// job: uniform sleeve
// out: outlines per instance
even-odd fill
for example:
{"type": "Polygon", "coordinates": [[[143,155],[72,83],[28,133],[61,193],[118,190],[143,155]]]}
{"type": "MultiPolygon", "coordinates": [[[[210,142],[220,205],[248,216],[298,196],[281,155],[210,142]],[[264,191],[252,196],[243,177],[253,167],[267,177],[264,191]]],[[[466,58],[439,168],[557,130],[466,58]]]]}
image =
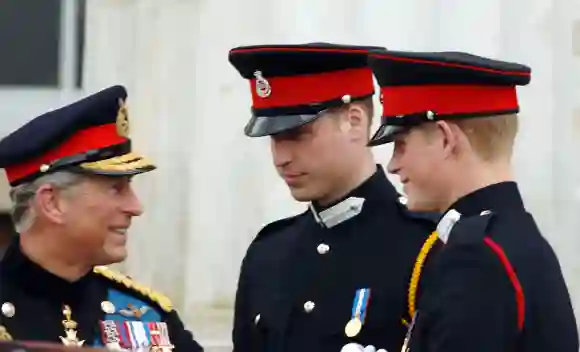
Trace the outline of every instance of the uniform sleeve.
{"type": "Polygon", "coordinates": [[[251,320],[247,317],[251,317],[248,288],[249,286],[248,274],[249,267],[248,262],[249,250],[242,262],[235,299],[234,317],[232,337],[233,345],[233,352],[252,352],[252,333],[253,326],[251,320]]]}
{"type": "Polygon", "coordinates": [[[426,346],[428,352],[483,352],[511,350],[517,333],[517,307],[515,290],[505,268],[497,256],[486,244],[477,245],[450,247],[443,253],[436,272],[437,277],[436,294],[431,302],[432,317],[426,341],[422,341],[421,345],[426,346]]]}
{"type": "Polygon", "coordinates": [[[174,310],[167,314],[166,322],[168,327],[171,341],[175,347],[173,351],[176,352],[202,352],[205,350],[195,340],[192,333],[188,330],[185,327],[177,312],[174,310]]]}

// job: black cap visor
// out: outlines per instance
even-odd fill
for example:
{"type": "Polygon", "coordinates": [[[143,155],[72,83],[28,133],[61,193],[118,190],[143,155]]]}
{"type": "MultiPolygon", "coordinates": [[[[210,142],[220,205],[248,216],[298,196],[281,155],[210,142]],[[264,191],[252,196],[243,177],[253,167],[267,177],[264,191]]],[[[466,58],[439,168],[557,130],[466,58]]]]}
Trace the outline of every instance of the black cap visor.
{"type": "Polygon", "coordinates": [[[304,125],[313,121],[321,115],[321,113],[315,114],[294,114],[288,115],[266,116],[253,116],[244,129],[246,136],[251,137],[260,137],[272,135],[287,131],[304,125]]]}
{"type": "Polygon", "coordinates": [[[393,142],[396,135],[407,131],[411,127],[407,126],[395,125],[382,124],[370,140],[367,145],[370,147],[386,144],[393,142]]]}

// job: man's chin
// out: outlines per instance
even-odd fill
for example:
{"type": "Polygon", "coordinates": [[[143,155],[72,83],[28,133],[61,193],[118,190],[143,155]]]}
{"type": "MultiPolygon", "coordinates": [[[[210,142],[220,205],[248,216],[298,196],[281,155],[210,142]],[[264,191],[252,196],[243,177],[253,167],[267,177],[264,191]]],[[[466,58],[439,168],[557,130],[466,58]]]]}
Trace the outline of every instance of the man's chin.
{"type": "Polygon", "coordinates": [[[410,195],[407,199],[407,203],[406,205],[409,210],[417,212],[439,212],[443,211],[440,206],[439,202],[433,200],[421,199],[416,198],[410,195]]]}
{"type": "Polygon", "coordinates": [[[126,260],[127,256],[127,251],[125,248],[121,248],[117,249],[117,248],[113,250],[104,251],[106,252],[99,258],[99,263],[95,265],[109,265],[113,264],[120,263],[126,260]]]}
{"type": "Polygon", "coordinates": [[[318,197],[311,192],[304,188],[294,188],[290,187],[290,192],[292,196],[296,201],[303,202],[309,202],[314,200],[318,197]]]}

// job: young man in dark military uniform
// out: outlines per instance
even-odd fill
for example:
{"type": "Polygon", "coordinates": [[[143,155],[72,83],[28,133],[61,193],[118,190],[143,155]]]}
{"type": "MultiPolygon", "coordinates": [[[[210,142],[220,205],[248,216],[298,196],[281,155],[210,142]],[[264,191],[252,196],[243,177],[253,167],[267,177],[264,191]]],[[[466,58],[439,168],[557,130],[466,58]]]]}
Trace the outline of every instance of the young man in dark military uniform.
{"type": "Polygon", "coordinates": [[[5,169],[11,188],[14,222],[19,235],[7,251],[0,265],[0,340],[58,341],[67,346],[104,346],[117,350],[202,351],[166,297],[102,266],[123,261],[126,256],[127,231],[133,217],[142,214],[141,206],[130,184],[131,176],[155,169],[154,165],[144,157],[131,151],[131,142],[128,135],[129,124],[126,105],[127,94],[123,87],[114,86],[75,103],[37,117],[0,141],[0,167],[5,169]]]}
{"type": "Polygon", "coordinates": [[[371,55],[369,62],[381,86],[384,112],[381,127],[371,142],[372,146],[394,141],[394,152],[387,169],[401,177],[410,200],[429,199],[445,213],[437,228],[444,247],[430,262],[428,275],[424,277],[424,292],[404,349],[414,352],[538,351],[578,352],[577,327],[569,295],[558,260],[550,245],[542,236],[531,214],[526,211],[517,184],[513,181],[511,159],[518,127],[516,86],[529,84],[531,69],[522,65],[492,60],[464,53],[417,53],[388,51],[371,55]]]}
{"type": "Polygon", "coordinates": [[[408,294],[410,277],[418,254],[437,221],[424,215],[409,212],[381,167],[376,164],[368,144],[374,88],[372,74],[366,63],[368,50],[373,48],[324,44],[238,47],[230,51],[229,61],[251,85],[253,115],[244,132],[251,137],[270,136],[274,165],[296,200],[310,203],[309,209],[302,214],[268,224],[259,233],[249,248],[242,264],[236,299],[233,335],[234,352],[274,351],[337,352],[350,343],[392,350],[402,344],[406,329],[408,295],[414,301],[417,280],[408,294]]]}

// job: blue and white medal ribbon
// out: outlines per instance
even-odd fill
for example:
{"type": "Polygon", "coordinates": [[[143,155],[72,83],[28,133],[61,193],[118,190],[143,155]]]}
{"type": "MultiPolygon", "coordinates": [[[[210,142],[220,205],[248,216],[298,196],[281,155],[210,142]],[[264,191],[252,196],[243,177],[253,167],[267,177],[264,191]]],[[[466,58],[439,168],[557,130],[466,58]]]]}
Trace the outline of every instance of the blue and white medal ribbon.
{"type": "Polygon", "coordinates": [[[355,294],[352,307],[351,320],[346,324],[345,329],[345,333],[347,337],[351,338],[359,334],[363,326],[366,315],[367,307],[369,302],[371,290],[368,287],[363,289],[358,289],[355,294]]]}

